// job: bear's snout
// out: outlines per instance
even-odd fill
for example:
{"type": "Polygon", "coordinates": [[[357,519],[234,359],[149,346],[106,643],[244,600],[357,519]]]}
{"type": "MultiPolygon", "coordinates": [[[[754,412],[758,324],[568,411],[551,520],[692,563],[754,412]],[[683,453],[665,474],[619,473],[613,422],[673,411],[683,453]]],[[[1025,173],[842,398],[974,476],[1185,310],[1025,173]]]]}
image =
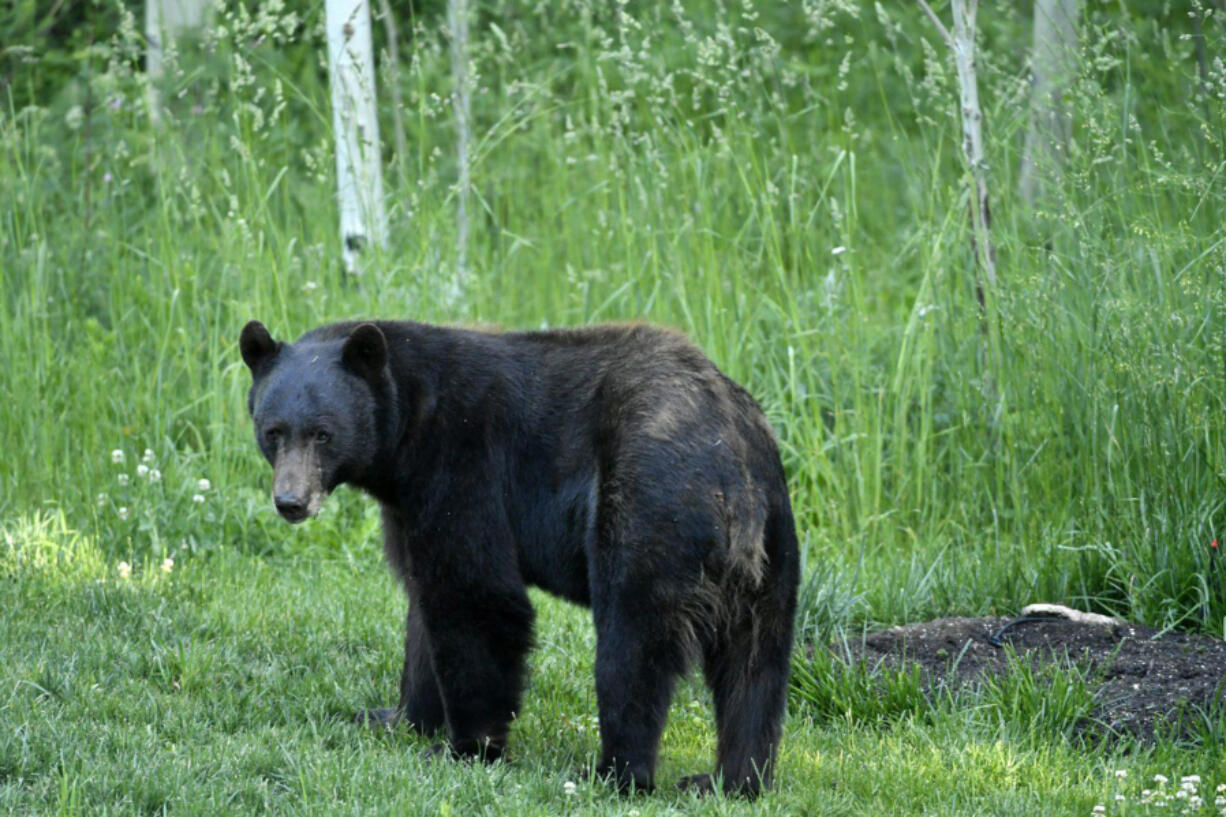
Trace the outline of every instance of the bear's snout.
{"type": "Polygon", "coordinates": [[[301,522],[317,513],[326,494],[321,481],[320,465],[311,446],[295,446],[278,452],[274,468],[273,498],[276,509],[284,519],[291,523],[301,522]]]}
{"type": "Polygon", "coordinates": [[[276,508],[283,518],[292,523],[301,522],[309,516],[309,504],[306,498],[296,494],[278,494],[273,497],[276,508]]]}

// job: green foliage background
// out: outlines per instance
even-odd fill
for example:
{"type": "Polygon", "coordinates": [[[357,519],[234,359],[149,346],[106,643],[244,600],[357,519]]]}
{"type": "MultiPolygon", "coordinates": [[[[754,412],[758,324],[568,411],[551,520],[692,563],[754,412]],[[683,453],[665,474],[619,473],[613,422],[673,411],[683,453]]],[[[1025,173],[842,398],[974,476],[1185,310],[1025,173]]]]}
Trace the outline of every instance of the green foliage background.
{"type": "MultiPolygon", "coordinates": [[[[953,68],[926,18],[909,6],[849,3],[536,3],[502,0],[480,4],[474,24],[473,286],[460,304],[443,297],[455,260],[451,82],[441,4],[396,4],[402,62],[394,76],[382,50],[383,147],[393,229],[390,247],[357,279],[340,274],[321,8],[301,3],[225,4],[200,42],[183,44],[161,88],[169,113],[155,125],[146,106],[137,6],[15,3],[6,9],[0,138],[0,362],[7,399],[0,420],[8,454],[0,463],[0,508],[7,519],[58,513],[115,559],[180,550],[283,548],[263,497],[267,476],[248,440],[235,332],[251,316],[290,337],[322,321],[365,314],[518,327],[643,318],[681,327],[758,396],[780,432],[809,563],[829,566],[856,603],[842,606],[850,620],[895,621],[942,613],[1008,611],[1035,599],[1059,600],[1148,622],[1223,632],[1226,590],[1209,568],[1209,542],[1223,530],[1223,74],[1221,13],[1205,18],[1200,62],[1193,3],[1093,4],[1085,15],[1079,76],[1066,98],[1075,128],[1061,184],[1047,203],[1031,210],[1015,192],[1028,100],[1029,8],[1005,5],[981,13],[980,60],[1000,282],[988,304],[1000,341],[984,341],[975,304],[953,68]],[[118,489],[116,479],[149,446],[173,480],[118,489]],[[409,153],[395,156],[388,87],[396,76],[409,153]],[[215,485],[202,509],[189,500],[199,476],[215,485]],[[123,469],[109,460],[116,447],[128,453],[123,469]]],[[[308,540],[329,549],[348,535],[340,520],[308,540]]],[[[341,520],[363,517],[357,502],[340,499],[341,520]]]]}
{"type": "MultiPolygon", "coordinates": [[[[472,25],[474,139],[469,288],[459,301],[448,296],[456,261],[455,138],[443,3],[394,2],[402,61],[392,67],[376,22],[389,244],[357,278],[341,273],[321,4],[224,2],[207,32],[178,46],[159,89],[167,110],[155,123],[146,102],[140,3],[15,1],[0,8],[0,710],[0,810],[14,813],[805,814],[1088,814],[1096,803],[1110,813],[1211,813],[1213,785],[1226,778],[1221,711],[1189,712],[1191,742],[1083,744],[1075,735],[1096,704],[1091,669],[1020,670],[977,691],[931,695],[913,673],[891,674],[807,648],[865,628],[949,614],[1008,614],[1029,601],[1061,601],[1155,625],[1226,635],[1226,583],[1208,544],[1226,532],[1226,231],[1224,223],[1226,9],[1207,1],[1087,3],[1076,79],[1063,97],[1074,128],[1060,180],[1040,206],[1028,207],[1016,192],[1029,100],[1030,4],[983,3],[978,64],[1000,285],[987,293],[988,333],[977,309],[954,69],[930,23],[912,3],[526,0],[479,2],[472,25]],[[760,399],[779,433],[804,546],[806,576],[778,791],[756,805],[672,794],[623,799],[598,785],[563,786],[598,750],[591,672],[593,633],[585,612],[541,595],[531,688],[511,735],[511,763],[487,768],[422,760],[429,738],[354,730],[352,710],[387,704],[398,680],[403,599],[380,564],[378,509],[342,490],[309,525],[288,529],[270,508],[267,470],[250,439],[237,332],[253,316],[290,338],[322,322],[362,315],[520,328],[645,319],[682,328],[760,399]],[[1175,795],[1180,774],[1203,774],[1202,804],[1175,795]],[[408,150],[395,151],[394,82],[408,150]]],[[[706,694],[694,678],[680,686],[662,748],[661,785],[709,766],[714,744],[706,694]]]]}

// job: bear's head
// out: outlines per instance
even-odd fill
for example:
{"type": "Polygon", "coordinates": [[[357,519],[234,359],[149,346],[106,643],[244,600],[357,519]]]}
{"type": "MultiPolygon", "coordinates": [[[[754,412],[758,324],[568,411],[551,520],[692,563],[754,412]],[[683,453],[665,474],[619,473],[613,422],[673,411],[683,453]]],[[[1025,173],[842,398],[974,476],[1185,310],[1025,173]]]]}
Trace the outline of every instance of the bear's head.
{"type": "Polygon", "coordinates": [[[370,481],[388,435],[389,413],[394,411],[395,391],[388,368],[388,343],[382,331],[372,323],[338,327],[333,333],[311,334],[292,344],[275,341],[262,323],[253,320],[243,328],[240,339],[241,353],[254,378],[247,402],[259,448],[274,469],[273,498],[278,512],[291,523],[301,522],[317,513],[324,499],[338,484],[370,481]]]}

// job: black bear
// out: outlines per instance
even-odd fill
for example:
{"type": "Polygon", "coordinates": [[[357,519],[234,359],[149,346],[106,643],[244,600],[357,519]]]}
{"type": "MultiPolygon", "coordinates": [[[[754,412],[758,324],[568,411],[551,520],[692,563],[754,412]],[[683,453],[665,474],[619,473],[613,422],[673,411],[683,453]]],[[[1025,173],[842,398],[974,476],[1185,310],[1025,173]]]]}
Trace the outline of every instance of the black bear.
{"type": "Polygon", "coordinates": [[[491,760],[501,756],[520,701],[535,615],[525,588],[529,584],[591,608],[597,636],[596,679],[602,754],[596,771],[624,788],[651,789],[660,739],[675,680],[693,662],[700,663],[714,699],[718,736],[716,775],[693,775],[680,784],[707,790],[719,778],[725,790],[753,795],[771,783],[784,713],[800,557],[785,476],[773,433],[756,401],[680,335],[644,324],[519,333],[471,331],[409,322],[338,323],[313,330],[292,344],[273,340],[265,326],[254,320],[241,331],[240,351],[254,378],[247,402],[260,450],[274,468],[273,500],[282,517],[296,523],[314,514],[325,496],[343,482],[357,487],[381,502],[386,556],[410,598],[399,706],[361,715],[389,726],[404,720],[424,733],[447,727],[451,752],[491,760]]]}

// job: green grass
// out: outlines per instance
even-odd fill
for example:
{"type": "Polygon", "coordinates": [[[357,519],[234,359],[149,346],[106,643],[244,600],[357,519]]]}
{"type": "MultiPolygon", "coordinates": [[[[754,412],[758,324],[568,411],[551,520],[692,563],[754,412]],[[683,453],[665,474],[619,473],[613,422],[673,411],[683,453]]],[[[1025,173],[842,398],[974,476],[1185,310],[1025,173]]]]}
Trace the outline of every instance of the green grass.
{"type": "Polygon", "coordinates": [[[658,795],[624,798],[600,785],[579,782],[576,795],[566,796],[563,785],[598,752],[592,675],[593,628],[583,610],[538,595],[541,636],[522,713],[514,724],[508,762],[489,767],[422,759],[431,740],[406,733],[376,733],[350,723],[352,711],[388,702],[398,683],[403,602],[371,542],[346,555],[256,557],[224,552],[162,572],[158,564],[135,565],[129,579],[120,578],[95,543],[46,518],[7,536],[0,584],[0,789],[0,809],[19,814],[176,813],[630,814],[730,814],[1085,814],[1116,792],[1115,768],[1130,770],[1132,798],[1153,774],[1199,774],[1210,784],[1226,776],[1222,749],[1088,750],[1050,732],[1035,733],[1021,699],[1040,700],[1028,690],[984,694],[978,706],[914,705],[879,719],[867,699],[830,709],[795,700],[786,728],[778,791],[757,804],[679,794],[670,789],[679,776],[708,768],[714,746],[708,700],[699,682],[680,686],[663,743],[658,795]]]}
{"type": "MultiPolygon", "coordinates": [[[[779,433],[808,565],[801,633],[820,643],[845,630],[948,614],[1010,613],[1029,601],[1061,601],[1155,625],[1226,635],[1226,579],[1208,572],[1209,541],[1226,533],[1226,204],[1221,14],[1204,23],[1208,88],[1200,95],[1196,44],[1186,4],[1095,5],[1084,20],[1082,69],[1069,95],[1075,141],[1053,197],[1034,209],[1017,198],[1016,175],[1025,124],[1029,20],[1012,4],[982,15],[980,61],[1000,284],[988,294],[993,329],[985,343],[975,302],[953,71],[926,19],[908,4],[690,2],[612,7],[562,0],[544,17],[522,0],[490,0],[472,27],[475,65],[471,288],[457,304],[444,296],[455,262],[454,150],[446,37],[433,5],[401,21],[407,156],[385,155],[392,239],[356,279],[340,272],[319,8],[302,4],[254,18],[226,4],[222,32],[183,54],[166,78],[163,124],[149,122],[136,39],[118,6],[97,9],[95,33],[54,51],[22,5],[0,15],[6,49],[0,59],[0,517],[6,550],[0,554],[0,803],[14,812],[208,810],[473,812],[740,811],[743,805],[662,797],[625,802],[587,786],[566,801],[560,783],[596,749],[596,735],[569,725],[591,716],[590,635],[582,613],[545,600],[532,690],[506,767],[421,766],[416,739],[358,734],[343,721],[349,709],[385,702],[395,685],[400,603],[379,562],[377,513],[353,496],[338,496],[309,527],[287,529],[268,508],[268,473],[250,440],[236,333],[253,316],[284,338],[329,320],[368,315],[526,328],[645,318],[683,329],[759,398],[779,433]],[[161,479],[136,471],[146,448],[161,479]]],[[[827,704],[794,696],[778,793],[756,808],[783,813],[1084,813],[1114,792],[1111,768],[1127,765],[1130,784],[1156,772],[1223,776],[1211,717],[1200,749],[1167,743],[1123,757],[1068,742],[1062,731],[1079,705],[1075,677],[1049,705],[1043,678],[961,708],[914,700],[904,678],[876,705],[865,680],[810,666],[827,704]],[[1043,720],[1038,738],[1018,722],[1043,720]]],[[[697,686],[684,688],[666,740],[664,782],[709,763],[710,718],[692,723],[697,686]]]]}

